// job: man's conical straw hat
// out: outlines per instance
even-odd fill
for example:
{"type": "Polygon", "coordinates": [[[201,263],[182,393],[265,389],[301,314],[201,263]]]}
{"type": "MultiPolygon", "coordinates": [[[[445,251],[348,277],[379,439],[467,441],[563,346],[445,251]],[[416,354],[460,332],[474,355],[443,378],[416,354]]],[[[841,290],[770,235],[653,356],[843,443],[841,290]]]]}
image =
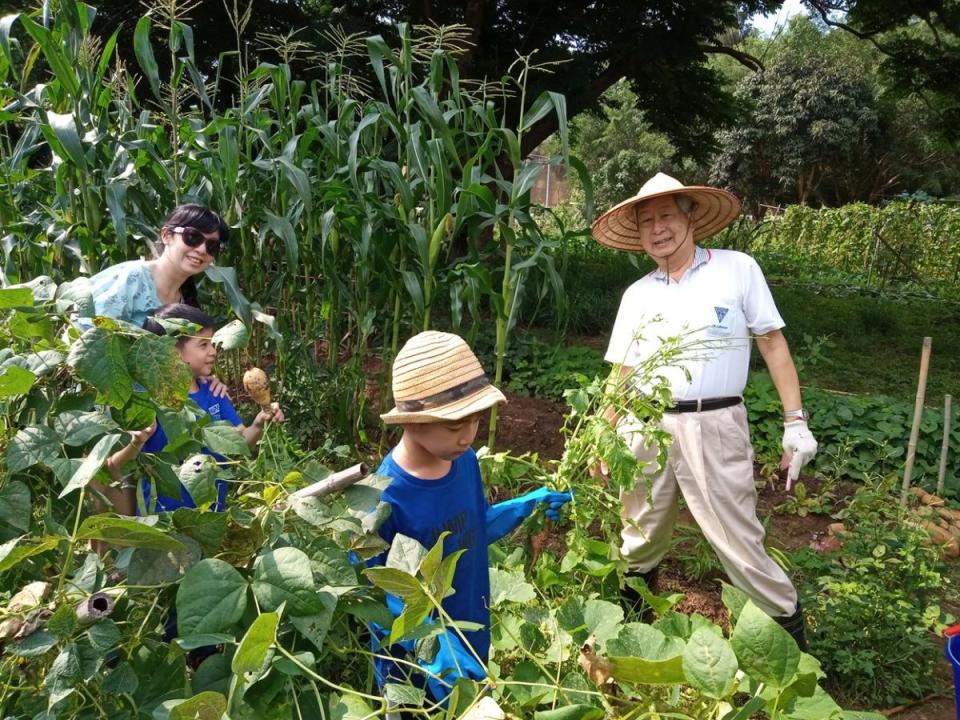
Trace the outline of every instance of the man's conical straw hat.
{"type": "Polygon", "coordinates": [[[735,195],[723,189],[704,186],[685,186],[674,178],[664,173],[658,173],[647,181],[636,195],[616,205],[595,221],[592,227],[592,233],[595,240],[608,247],[635,252],[642,252],[638,218],[639,204],[645,201],[672,195],[683,195],[689,197],[695,205],[693,216],[693,240],[698,241],[708,238],[730,225],[741,212],[741,202],[735,195]]]}

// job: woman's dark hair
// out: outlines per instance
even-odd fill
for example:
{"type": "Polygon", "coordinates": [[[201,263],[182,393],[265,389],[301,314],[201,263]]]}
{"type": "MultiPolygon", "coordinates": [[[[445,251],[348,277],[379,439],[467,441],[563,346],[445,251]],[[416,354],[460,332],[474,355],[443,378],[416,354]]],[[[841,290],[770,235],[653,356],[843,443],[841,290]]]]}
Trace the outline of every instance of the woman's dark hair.
{"type": "MultiPolygon", "coordinates": [[[[204,233],[210,233],[217,230],[221,244],[225,246],[229,239],[229,228],[223,219],[213,211],[201,205],[193,204],[182,204],[174,209],[163,221],[161,230],[180,226],[196,228],[204,233]]],[[[198,294],[194,277],[189,277],[181,287],[181,293],[184,303],[199,308],[198,294]]],[[[161,244],[161,248],[166,247],[161,244]]]]}
{"type": "MultiPolygon", "coordinates": [[[[157,335],[163,336],[167,334],[163,325],[155,319],[177,319],[184,320],[198,326],[202,329],[215,328],[219,324],[216,319],[196,307],[183,303],[176,303],[162,306],[153,312],[143,323],[143,328],[157,335]]],[[[184,337],[177,341],[178,346],[188,338],[184,337]]]]}

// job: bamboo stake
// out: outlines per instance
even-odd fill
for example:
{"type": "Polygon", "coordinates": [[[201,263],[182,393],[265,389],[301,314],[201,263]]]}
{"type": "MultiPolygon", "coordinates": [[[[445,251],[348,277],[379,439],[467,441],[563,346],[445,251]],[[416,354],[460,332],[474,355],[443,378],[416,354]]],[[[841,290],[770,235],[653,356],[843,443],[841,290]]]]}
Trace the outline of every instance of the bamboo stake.
{"type": "Polygon", "coordinates": [[[944,429],[937,483],[937,495],[941,496],[943,495],[950,439],[952,416],[952,396],[946,393],[944,401],[944,429]]]}
{"type": "Polygon", "coordinates": [[[346,469],[330,475],[325,479],[292,493],[291,497],[303,498],[310,497],[322,497],[335,492],[340,492],[360,481],[369,474],[369,467],[364,463],[359,463],[346,469]]]}
{"type": "Polygon", "coordinates": [[[923,341],[920,369],[913,421],[909,440],[900,501],[901,506],[906,506],[908,493],[911,482],[922,413],[924,405],[926,387],[932,343],[932,337],[925,337],[923,341]]]}

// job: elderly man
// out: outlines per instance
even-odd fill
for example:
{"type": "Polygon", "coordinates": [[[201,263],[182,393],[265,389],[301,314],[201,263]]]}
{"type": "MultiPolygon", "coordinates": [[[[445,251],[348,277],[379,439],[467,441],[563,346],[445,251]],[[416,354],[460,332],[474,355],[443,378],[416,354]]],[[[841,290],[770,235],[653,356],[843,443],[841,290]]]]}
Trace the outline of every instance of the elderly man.
{"type": "MultiPolygon", "coordinates": [[[[679,492],[734,584],[777,621],[805,648],[804,622],[795,587],[763,547],[764,530],[757,517],[752,448],[742,395],[748,375],[751,335],[756,336],[758,347],[778,392],[784,411],[784,464],[789,463],[787,489],[797,478],[801,467],[815,455],[817,444],[806,423],[796,369],[782,331],[784,325],[760,268],[750,256],[734,251],[705,249],[696,244],[730,225],[740,212],[740,201],[728,191],[704,186],[687,186],[660,172],[633,197],[617,205],[593,223],[593,237],[605,246],[630,252],[644,252],[657,263],[657,269],[635,282],[624,293],[605,358],[628,374],[659,347],[658,338],[689,333],[706,341],[707,349],[667,370],[674,404],[666,410],[662,425],[673,437],[665,467],[647,466],[653,483],[649,498],[644,482],[622,497],[622,553],[629,566],[628,574],[642,577],[650,587],[655,585],[659,563],[669,547],[679,492]]],[[[642,438],[632,440],[637,458],[650,459],[642,438]]],[[[628,586],[625,599],[636,600],[636,594],[628,586]]]]}

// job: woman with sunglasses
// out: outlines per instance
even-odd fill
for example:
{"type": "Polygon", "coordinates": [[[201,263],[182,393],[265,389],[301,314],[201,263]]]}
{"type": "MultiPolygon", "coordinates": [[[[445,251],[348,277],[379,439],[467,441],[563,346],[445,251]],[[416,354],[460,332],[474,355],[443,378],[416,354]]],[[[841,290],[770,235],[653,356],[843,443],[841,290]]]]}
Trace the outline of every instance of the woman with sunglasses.
{"type": "Polygon", "coordinates": [[[96,314],[122,320],[140,326],[152,310],[171,303],[182,303],[199,307],[195,277],[208,267],[227,242],[230,230],[219,215],[200,205],[184,204],[175,208],[164,221],[160,229],[161,251],[156,259],[127,261],[107,268],[91,278],[91,288],[96,314]]]}

